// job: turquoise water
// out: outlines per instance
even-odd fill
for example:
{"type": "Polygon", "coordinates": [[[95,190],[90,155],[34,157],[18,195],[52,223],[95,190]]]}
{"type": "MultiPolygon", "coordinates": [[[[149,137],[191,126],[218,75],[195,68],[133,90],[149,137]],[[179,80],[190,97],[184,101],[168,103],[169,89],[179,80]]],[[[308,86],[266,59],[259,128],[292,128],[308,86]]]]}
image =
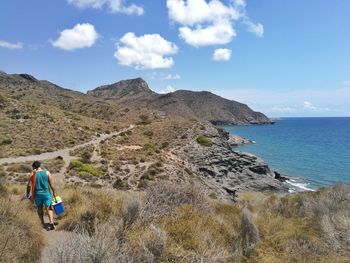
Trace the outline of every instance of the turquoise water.
{"type": "Polygon", "coordinates": [[[229,132],[255,141],[257,144],[247,145],[233,148],[237,151],[249,152],[259,156],[267,162],[272,169],[293,177],[290,183],[295,186],[305,189],[316,189],[322,186],[328,186],[338,182],[344,182],[350,185],[350,117],[342,117],[337,118],[283,118],[279,120],[273,125],[251,126],[225,126],[224,128],[229,132]]]}

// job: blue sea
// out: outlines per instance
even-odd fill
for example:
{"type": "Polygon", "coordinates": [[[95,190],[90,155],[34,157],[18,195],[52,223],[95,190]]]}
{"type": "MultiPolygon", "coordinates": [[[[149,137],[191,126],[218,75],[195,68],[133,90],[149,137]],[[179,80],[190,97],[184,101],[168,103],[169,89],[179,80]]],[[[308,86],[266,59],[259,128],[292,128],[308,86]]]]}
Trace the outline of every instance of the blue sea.
{"type": "Polygon", "coordinates": [[[239,151],[252,153],[264,159],[269,165],[274,170],[290,176],[289,184],[291,185],[291,191],[306,190],[314,190],[323,186],[330,186],[340,181],[350,185],[350,117],[338,117],[330,118],[282,118],[276,121],[275,125],[247,126],[225,126],[224,128],[232,134],[236,134],[256,142],[255,144],[240,146],[233,149],[239,151]]]}

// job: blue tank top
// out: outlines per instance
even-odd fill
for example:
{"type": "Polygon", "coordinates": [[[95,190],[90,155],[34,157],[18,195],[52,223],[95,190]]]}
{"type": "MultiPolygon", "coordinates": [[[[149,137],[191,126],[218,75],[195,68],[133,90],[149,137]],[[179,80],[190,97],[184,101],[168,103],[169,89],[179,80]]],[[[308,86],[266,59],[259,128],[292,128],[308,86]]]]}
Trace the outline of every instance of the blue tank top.
{"type": "Polygon", "coordinates": [[[48,177],[46,173],[47,173],[47,170],[42,170],[40,171],[36,171],[36,176],[35,193],[38,194],[42,195],[45,194],[50,194],[49,187],[48,177]]]}

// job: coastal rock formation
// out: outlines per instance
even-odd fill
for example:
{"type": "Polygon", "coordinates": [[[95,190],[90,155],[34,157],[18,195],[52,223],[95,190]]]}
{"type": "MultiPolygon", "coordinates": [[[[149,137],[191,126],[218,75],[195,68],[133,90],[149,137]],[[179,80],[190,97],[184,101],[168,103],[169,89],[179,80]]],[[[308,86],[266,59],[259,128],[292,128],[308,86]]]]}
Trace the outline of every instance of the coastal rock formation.
{"type": "Polygon", "coordinates": [[[275,174],[263,160],[258,157],[251,154],[233,151],[228,141],[226,132],[209,125],[204,125],[193,132],[201,133],[211,140],[213,144],[209,147],[200,144],[195,140],[188,144],[178,151],[179,156],[193,165],[193,169],[203,176],[208,181],[227,191],[226,189],[240,191],[279,192],[284,192],[289,189],[279,180],[275,179],[275,174]]]}
{"type": "Polygon", "coordinates": [[[255,144],[255,141],[250,140],[240,136],[236,135],[230,135],[228,142],[232,147],[233,147],[245,144],[255,144]]]}

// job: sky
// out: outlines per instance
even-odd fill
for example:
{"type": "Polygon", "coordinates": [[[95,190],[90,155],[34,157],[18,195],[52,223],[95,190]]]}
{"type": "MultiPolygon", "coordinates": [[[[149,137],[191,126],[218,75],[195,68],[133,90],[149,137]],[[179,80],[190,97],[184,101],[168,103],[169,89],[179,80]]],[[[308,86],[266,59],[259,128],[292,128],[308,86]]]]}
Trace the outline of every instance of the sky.
{"type": "Polygon", "coordinates": [[[344,0],[201,0],[39,0],[0,0],[0,70],[10,73],[28,73],[39,79],[48,80],[63,87],[84,92],[102,85],[114,83],[120,80],[141,77],[149,83],[151,89],[159,93],[165,93],[177,90],[206,90],[227,98],[245,103],[255,110],[261,111],[270,117],[311,116],[350,116],[350,0],[344,0]]]}

